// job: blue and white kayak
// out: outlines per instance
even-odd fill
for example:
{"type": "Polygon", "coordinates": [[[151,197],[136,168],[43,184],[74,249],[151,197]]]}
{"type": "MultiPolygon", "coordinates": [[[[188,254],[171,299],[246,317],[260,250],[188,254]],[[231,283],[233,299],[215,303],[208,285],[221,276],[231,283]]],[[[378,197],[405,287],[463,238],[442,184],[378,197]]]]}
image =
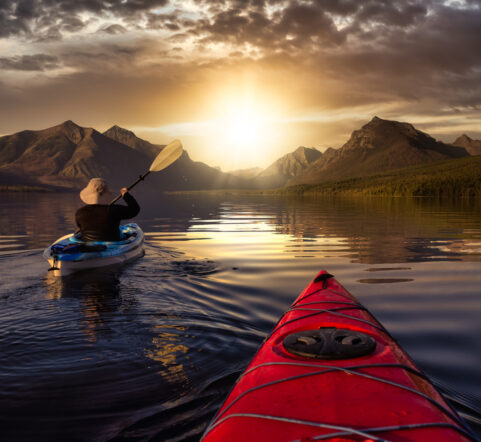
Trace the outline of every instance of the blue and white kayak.
{"type": "Polygon", "coordinates": [[[43,255],[48,261],[51,266],[50,270],[56,276],[65,276],[77,271],[90,269],[124,263],[135,259],[144,255],[143,243],[144,241],[144,234],[140,227],[135,223],[131,223],[124,225],[120,225],[121,241],[99,241],[83,242],[79,234],[69,234],[62,237],[56,241],[44,251],[43,255]]]}

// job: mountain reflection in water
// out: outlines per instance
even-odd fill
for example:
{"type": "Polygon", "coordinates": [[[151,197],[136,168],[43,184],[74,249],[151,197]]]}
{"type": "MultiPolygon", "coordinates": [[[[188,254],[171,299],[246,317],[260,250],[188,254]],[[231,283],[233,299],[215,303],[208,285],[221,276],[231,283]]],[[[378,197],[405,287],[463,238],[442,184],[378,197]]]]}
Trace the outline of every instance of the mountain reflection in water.
{"type": "Polygon", "coordinates": [[[75,229],[73,216],[80,203],[76,194],[0,194],[0,436],[1,440],[156,441],[197,440],[211,417],[268,332],[309,281],[322,267],[337,277],[395,336],[421,368],[474,407],[479,405],[481,349],[479,345],[481,305],[481,205],[465,200],[455,202],[426,199],[380,199],[286,198],[263,196],[208,195],[155,196],[147,192],[137,195],[142,209],[136,220],[146,233],[146,256],[126,266],[77,274],[61,279],[51,276],[41,255],[43,249],[60,236],[75,229]]]}

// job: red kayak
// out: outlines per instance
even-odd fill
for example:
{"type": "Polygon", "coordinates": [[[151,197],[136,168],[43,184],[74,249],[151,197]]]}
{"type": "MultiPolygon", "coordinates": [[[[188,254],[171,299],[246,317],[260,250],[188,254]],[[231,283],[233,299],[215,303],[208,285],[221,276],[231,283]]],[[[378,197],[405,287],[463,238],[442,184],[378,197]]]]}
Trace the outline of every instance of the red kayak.
{"type": "Polygon", "coordinates": [[[281,319],[240,378],[202,437],[205,442],[220,441],[299,441],[303,442],[319,440],[338,441],[415,441],[432,442],[477,440],[473,433],[379,322],[327,272],[322,271],[303,292],[281,319]]]}

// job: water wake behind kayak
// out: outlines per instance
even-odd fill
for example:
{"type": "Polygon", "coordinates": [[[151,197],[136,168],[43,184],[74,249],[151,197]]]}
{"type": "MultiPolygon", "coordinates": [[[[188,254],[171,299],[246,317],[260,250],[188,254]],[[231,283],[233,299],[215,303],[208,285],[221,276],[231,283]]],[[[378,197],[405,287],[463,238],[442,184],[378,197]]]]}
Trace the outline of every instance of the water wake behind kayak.
{"type": "MultiPolygon", "coordinates": [[[[2,436],[10,440],[69,440],[72,434],[77,434],[80,440],[110,440],[123,434],[131,440],[151,432],[175,438],[198,437],[231,385],[232,364],[237,358],[239,372],[246,354],[252,353],[263,334],[258,321],[251,322],[252,314],[241,301],[229,296],[223,283],[205,278],[218,271],[218,266],[213,260],[197,259],[156,247],[147,246],[146,257],[133,265],[78,273],[64,278],[57,278],[37,266],[40,251],[16,254],[17,264],[30,268],[24,279],[14,278],[10,281],[2,281],[0,345],[2,362],[0,398],[2,436]],[[190,422],[186,430],[185,419],[190,422]],[[206,379],[205,370],[211,374],[206,379]]],[[[4,257],[3,262],[13,262],[4,257]]]]}

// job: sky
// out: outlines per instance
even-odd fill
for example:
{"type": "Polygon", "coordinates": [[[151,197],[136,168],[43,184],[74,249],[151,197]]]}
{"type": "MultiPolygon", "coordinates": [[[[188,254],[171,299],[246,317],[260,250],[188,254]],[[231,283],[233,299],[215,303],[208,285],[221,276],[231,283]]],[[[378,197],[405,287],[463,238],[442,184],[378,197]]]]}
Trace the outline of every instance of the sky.
{"type": "Polygon", "coordinates": [[[343,146],[352,132],[375,117],[409,122],[438,139],[450,142],[464,133],[476,139],[481,139],[481,0],[197,0],[0,0],[0,136],[26,129],[40,130],[68,120],[103,131],[115,124],[134,131],[137,135],[154,143],[165,143],[179,137],[192,159],[228,170],[265,166],[301,145],[323,149],[343,146]]]}

